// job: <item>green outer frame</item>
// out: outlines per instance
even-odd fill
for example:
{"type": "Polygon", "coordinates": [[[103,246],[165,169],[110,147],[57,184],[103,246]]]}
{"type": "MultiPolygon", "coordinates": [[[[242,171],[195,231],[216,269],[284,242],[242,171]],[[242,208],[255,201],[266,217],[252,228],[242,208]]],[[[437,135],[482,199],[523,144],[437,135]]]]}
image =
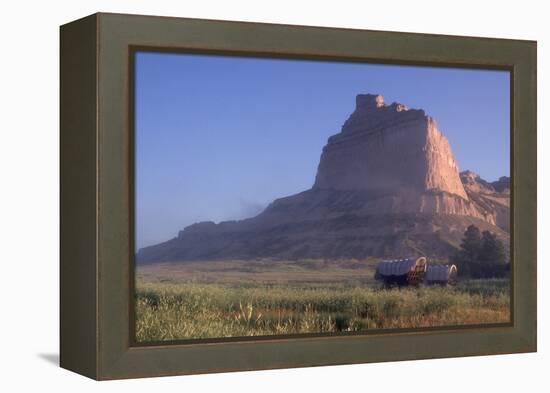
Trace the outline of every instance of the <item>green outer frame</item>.
{"type": "Polygon", "coordinates": [[[527,41],[265,24],[98,13],[61,27],[61,318],[60,366],[96,379],[109,379],[327,365],[525,352],[536,351],[536,43],[527,41]],[[131,325],[132,261],[133,170],[132,117],[129,102],[132,72],[129,62],[133,50],[140,47],[156,48],[160,50],[212,52],[244,55],[447,66],[508,69],[512,71],[512,202],[513,257],[512,324],[498,326],[417,330],[392,332],[382,331],[360,335],[314,336],[139,346],[133,344],[131,325]]]}

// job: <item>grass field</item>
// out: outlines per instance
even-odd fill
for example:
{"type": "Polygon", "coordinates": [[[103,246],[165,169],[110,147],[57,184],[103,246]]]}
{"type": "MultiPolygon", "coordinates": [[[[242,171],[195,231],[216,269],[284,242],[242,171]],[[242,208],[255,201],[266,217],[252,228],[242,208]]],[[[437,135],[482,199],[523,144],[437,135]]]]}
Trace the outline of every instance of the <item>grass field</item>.
{"type": "Polygon", "coordinates": [[[316,260],[296,261],[236,261],[163,264],[138,267],[136,278],[136,339],[141,342],[184,339],[356,331],[385,328],[407,328],[509,322],[510,316],[509,281],[504,279],[460,281],[456,287],[424,286],[417,288],[385,289],[373,280],[376,261],[320,261],[316,260]]]}

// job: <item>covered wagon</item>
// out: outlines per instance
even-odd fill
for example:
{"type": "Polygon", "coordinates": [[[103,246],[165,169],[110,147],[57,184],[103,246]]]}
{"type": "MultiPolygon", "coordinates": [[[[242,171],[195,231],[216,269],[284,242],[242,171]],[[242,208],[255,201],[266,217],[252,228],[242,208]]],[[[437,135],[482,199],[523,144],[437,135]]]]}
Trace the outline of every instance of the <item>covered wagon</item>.
{"type": "Polygon", "coordinates": [[[406,285],[418,285],[423,282],[427,266],[427,262],[425,257],[420,257],[418,258],[412,258],[393,260],[385,260],[380,262],[377,267],[375,278],[382,281],[387,285],[397,285],[401,286],[406,285]]]}
{"type": "Polygon", "coordinates": [[[458,273],[456,265],[452,264],[453,265],[429,265],[426,270],[425,279],[426,284],[434,284],[447,285],[445,284],[455,285],[457,282],[457,275],[458,273]]]}

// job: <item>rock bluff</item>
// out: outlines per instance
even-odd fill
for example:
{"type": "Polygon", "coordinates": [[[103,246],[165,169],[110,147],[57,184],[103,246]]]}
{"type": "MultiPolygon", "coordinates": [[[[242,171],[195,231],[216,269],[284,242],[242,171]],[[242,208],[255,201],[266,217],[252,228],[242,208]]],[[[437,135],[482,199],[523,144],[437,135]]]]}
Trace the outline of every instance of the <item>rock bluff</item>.
{"type": "Polygon", "coordinates": [[[313,189],[354,190],[369,190],[399,193],[410,192],[443,192],[455,195],[468,201],[468,197],[460,180],[458,167],[447,139],[439,130],[434,119],[425,115],[423,110],[408,109],[405,105],[397,103],[386,105],[382,95],[357,95],[355,110],[344,124],[340,133],[330,137],[323,150],[313,189]]]}
{"type": "Polygon", "coordinates": [[[311,189],[275,200],[257,216],[238,221],[196,223],[185,228],[174,238],[163,243],[141,249],[136,256],[139,263],[209,259],[288,258],[361,258],[369,256],[391,257],[425,255],[446,258],[456,250],[467,226],[473,224],[484,230],[490,230],[505,242],[509,242],[509,222],[510,178],[503,177],[492,183],[486,182],[473,172],[467,171],[460,173],[448,140],[439,129],[434,119],[419,110],[397,103],[386,105],[381,95],[361,94],[356,97],[356,107],[337,134],[330,137],[322,151],[315,180],[311,189]]]}

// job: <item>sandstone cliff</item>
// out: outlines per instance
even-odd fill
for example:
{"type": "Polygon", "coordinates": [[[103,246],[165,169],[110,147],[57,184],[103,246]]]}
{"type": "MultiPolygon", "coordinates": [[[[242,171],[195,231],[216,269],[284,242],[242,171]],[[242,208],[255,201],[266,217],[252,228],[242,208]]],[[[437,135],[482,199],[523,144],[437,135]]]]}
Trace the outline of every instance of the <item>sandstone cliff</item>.
{"type": "Polygon", "coordinates": [[[330,137],[323,150],[313,190],[364,190],[379,196],[371,208],[373,214],[419,213],[454,214],[476,217],[494,224],[497,223],[492,215],[471,202],[460,179],[458,167],[447,139],[438,128],[434,119],[426,115],[423,110],[408,109],[405,105],[397,103],[386,105],[382,96],[368,94],[357,96],[355,110],[344,124],[340,133],[330,137]]]}
{"type": "Polygon", "coordinates": [[[277,258],[327,258],[376,256],[395,257],[416,254],[444,257],[449,256],[459,244],[465,228],[472,223],[482,230],[491,230],[507,243],[509,239],[509,179],[503,178],[493,183],[485,182],[472,172],[460,173],[448,140],[438,128],[436,122],[421,110],[410,109],[399,103],[385,105],[382,95],[357,95],[355,109],[338,133],[330,137],[322,152],[313,188],[298,194],[277,199],[256,217],[239,221],[197,223],[182,230],[177,237],[159,245],[141,249],[137,255],[138,262],[181,260],[270,257],[277,258]]]}
{"type": "Polygon", "coordinates": [[[476,206],[479,211],[483,211],[491,219],[488,220],[507,232],[510,230],[510,177],[502,177],[497,181],[490,183],[484,180],[477,174],[471,171],[465,171],[460,173],[460,177],[471,200],[476,206]]]}
{"type": "Polygon", "coordinates": [[[323,150],[315,182],[313,189],[357,190],[355,189],[397,192],[421,192],[432,191],[449,193],[469,200],[460,179],[457,165],[447,139],[438,129],[435,120],[425,114],[423,110],[408,109],[405,105],[395,103],[386,106],[382,95],[357,95],[355,110],[344,124],[340,133],[331,137],[323,150]]]}

